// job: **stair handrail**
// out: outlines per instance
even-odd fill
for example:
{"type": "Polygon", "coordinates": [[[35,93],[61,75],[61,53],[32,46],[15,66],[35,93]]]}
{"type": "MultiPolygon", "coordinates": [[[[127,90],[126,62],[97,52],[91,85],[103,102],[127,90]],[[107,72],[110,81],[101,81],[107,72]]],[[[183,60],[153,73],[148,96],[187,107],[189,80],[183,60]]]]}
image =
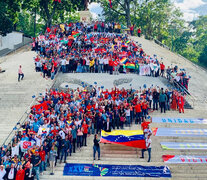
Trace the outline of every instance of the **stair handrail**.
{"type": "MultiPolygon", "coordinates": [[[[10,137],[12,134],[14,137],[13,133],[14,135],[16,131],[17,133],[22,127],[21,125],[25,123],[26,120],[28,119],[30,111],[32,106],[35,105],[35,99],[34,97],[30,105],[28,106],[23,114],[15,126],[17,128],[17,129],[13,128],[2,144],[3,145],[1,147],[5,146],[7,141],[10,137]],[[18,127],[18,128],[16,126],[19,125],[21,126],[20,127],[18,127]],[[25,114],[26,116],[24,119],[25,114]],[[29,109],[29,113],[28,111],[29,109]],[[22,120],[23,118],[23,122],[22,120]]],[[[51,90],[56,82],[57,81],[57,77],[59,73],[60,67],[58,67],[57,72],[51,86],[49,90],[51,90]]],[[[13,138],[13,136],[10,141],[9,140],[8,144],[11,143],[11,142],[13,138]]]]}
{"type": "Polygon", "coordinates": [[[168,50],[172,53],[178,56],[183,59],[187,62],[191,63],[191,65],[192,65],[198,69],[200,68],[201,69],[206,72],[207,72],[207,69],[204,68],[194,63],[180,54],[176,52],[172,51],[172,49],[158,40],[151,36],[150,35],[150,40],[153,40],[154,42],[162,47],[163,47],[168,50]]]}

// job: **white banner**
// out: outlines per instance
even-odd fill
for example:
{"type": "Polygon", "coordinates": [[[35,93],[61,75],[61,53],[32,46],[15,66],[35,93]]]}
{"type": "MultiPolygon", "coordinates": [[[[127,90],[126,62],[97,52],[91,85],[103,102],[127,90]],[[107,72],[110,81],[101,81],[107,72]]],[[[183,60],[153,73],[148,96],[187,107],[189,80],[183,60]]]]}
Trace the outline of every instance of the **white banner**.
{"type": "Polygon", "coordinates": [[[161,142],[161,144],[160,142],[161,146],[164,150],[179,149],[187,149],[202,150],[207,150],[207,143],[193,143],[177,142],[161,142]]]}
{"type": "Polygon", "coordinates": [[[207,156],[193,156],[177,155],[163,155],[162,157],[164,162],[166,163],[179,164],[183,163],[188,164],[195,163],[199,164],[197,163],[207,163],[207,156]]]}
{"type": "Polygon", "coordinates": [[[155,123],[172,123],[187,124],[207,124],[207,119],[195,118],[166,118],[156,117],[152,117],[152,122],[155,123]]]}

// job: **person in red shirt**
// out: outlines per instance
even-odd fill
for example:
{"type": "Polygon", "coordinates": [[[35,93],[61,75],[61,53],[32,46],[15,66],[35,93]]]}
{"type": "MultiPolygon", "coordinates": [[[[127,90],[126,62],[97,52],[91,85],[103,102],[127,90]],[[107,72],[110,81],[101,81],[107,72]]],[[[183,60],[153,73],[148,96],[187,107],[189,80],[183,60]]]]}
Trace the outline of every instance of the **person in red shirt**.
{"type": "Polygon", "coordinates": [[[133,24],[130,28],[130,31],[132,37],[133,35],[134,29],[134,25],[133,24]]]}
{"type": "Polygon", "coordinates": [[[136,115],[135,124],[136,124],[140,123],[141,125],[141,118],[142,116],[141,111],[142,113],[141,106],[141,102],[140,104],[139,100],[135,106],[135,111],[136,115]]]}
{"type": "Polygon", "coordinates": [[[94,27],[94,31],[97,32],[97,23],[95,23],[94,27]]]}
{"type": "Polygon", "coordinates": [[[53,136],[56,136],[58,132],[58,129],[57,131],[56,127],[55,125],[53,130],[51,130],[51,134],[53,134],[53,136]]]}
{"type": "Polygon", "coordinates": [[[163,77],[164,76],[165,66],[163,63],[163,61],[160,65],[161,74],[159,74],[163,77]]]}
{"type": "Polygon", "coordinates": [[[19,168],[18,172],[17,170],[16,178],[14,179],[19,180],[24,180],[25,172],[25,171],[22,167],[22,165],[20,165],[19,168]]]}
{"type": "Polygon", "coordinates": [[[138,37],[141,37],[141,28],[138,28],[137,34],[138,32],[138,37]]]}
{"type": "Polygon", "coordinates": [[[184,97],[180,94],[179,93],[178,101],[179,113],[183,112],[184,114],[184,103],[185,105],[184,101],[184,97]]]}
{"type": "MultiPolygon", "coordinates": [[[[143,131],[148,128],[148,125],[151,123],[151,118],[149,118],[150,119],[150,121],[148,121],[144,118],[144,119],[141,125],[141,128],[143,131]]],[[[150,116],[149,116],[150,117],[150,116]]]]}
{"type": "Polygon", "coordinates": [[[89,103],[86,108],[87,111],[91,111],[92,105],[89,103]]]}
{"type": "Polygon", "coordinates": [[[113,61],[110,57],[109,62],[109,70],[111,76],[113,73],[113,61]]]}
{"type": "Polygon", "coordinates": [[[44,168],[45,160],[46,153],[45,152],[43,149],[43,146],[41,146],[39,153],[41,160],[40,169],[40,173],[43,175],[44,168]]]}
{"type": "Polygon", "coordinates": [[[43,77],[44,79],[46,74],[47,76],[47,64],[43,64],[43,77]]]}
{"type": "Polygon", "coordinates": [[[89,127],[87,123],[86,125],[86,121],[83,121],[82,127],[83,129],[83,145],[86,146],[87,146],[87,141],[88,127],[89,127]]]}

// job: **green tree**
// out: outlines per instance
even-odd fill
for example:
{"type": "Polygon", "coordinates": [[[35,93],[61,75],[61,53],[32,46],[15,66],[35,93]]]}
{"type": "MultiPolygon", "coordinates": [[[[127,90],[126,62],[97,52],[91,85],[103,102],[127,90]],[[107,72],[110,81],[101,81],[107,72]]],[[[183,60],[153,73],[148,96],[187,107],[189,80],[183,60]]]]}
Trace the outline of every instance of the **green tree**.
{"type": "Polygon", "coordinates": [[[49,27],[50,27],[54,19],[54,17],[59,17],[63,19],[64,21],[64,16],[66,12],[75,12],[75,10],[82,9],[83,9],[84,5],[84,4],[80,3],[83,1],[71,0],[61,0],[61,3],[57,2],[59,1],[49,0],[23,0],[23,6],[21,6],[25,9],[35,13],[38,13],[40,16],[44,21],[46,26],[49,27]]]}
{"type": "Polygon", "coordinates": [[[101,6],[103,7],[104,11],[104,15],[108,21],[117,21],[122,20],[124,19],[123,23],[127,25],[128,27],[131,26],[131,17],[130,12],[131,14],[131,8],[133,0],[113,0],[112,3],[113,3],[112,8],[110,7],[109,2],[108,0],[100,0],[101,6]]]}
{"type": "Polygon", "coordinates": [[[10,32],[11,32],[13,28],[13,24],[10,18],[9,17],[7,10],[7,5],[6,3],[1,1],[0,4],[0,35],[6,36],[5,35],[10,32]]]}
{"type": "Polygon", "coordinates": [[[206,44],[203,50],[200,54],[198,58],[198,60],[199,62],[207,67],[207,46],[206,44]]]}
{"type": "Polygon", "coordinates": [[[16,25],[18,21],[18,16],[20,11],[21,1],[21,0],[4,0],[0,1],[0,34],[5,35],[13,30],[16,30],[16,25]]]}

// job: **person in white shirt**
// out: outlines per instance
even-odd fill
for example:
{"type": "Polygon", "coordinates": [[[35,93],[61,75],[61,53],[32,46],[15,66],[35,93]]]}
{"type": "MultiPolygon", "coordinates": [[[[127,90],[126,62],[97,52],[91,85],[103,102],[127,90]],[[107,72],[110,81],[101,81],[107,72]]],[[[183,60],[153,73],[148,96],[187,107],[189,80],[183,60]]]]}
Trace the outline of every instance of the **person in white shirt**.
{"type": "Polygon", "coordinates": [[[14,169],[14,164],[11,164],[11,168],[6,169],[6,173],[7,171],[6,176],[8,177],[5,177],[9,180],[13,180],[17,177],[16,176],[17,171],[15,167],[14,169]]]}
{"type": "Polygon", "coordinates": [[[104,57],[104,71],[107,72],[108,72],[108,68],[109,60],[107,57],[104,57]]]}
{"type": "Polygon", "coordinates": [[[126,121],[128,122],[126,122],[130,127],[131,122],[130,121],[130,108],[128,106],[126,110],[125,109],[126,117],[126,121]]]}
{"type": "Polygon", "coordinates": [[[100,67],[101,72],[103,73],[104,69],[104,64],[103,66],[104,60],[104,58],[102,56],[99,61],[100,67]]]}
{"type": "Polygon", "coordinates": [[[0,168],[0,180],[3,180],[3,178],[6,173],[6,172],[3,165],[1,165],[0,168]]]}
{"type": "Polygon", "coordinates": [[[151,136],[152,134],[152,132],[150,128],[149,129],[149,125],[148,124],[147,129],[144,130],[144,136],[146,140],[150,134],[151,136]]]}
{"type": "Polygon", "coordinates": [[[144,158],[144,152],[147,151],[148,151],[148,162],[150,162],[151,158],[151,144],[152,142],[150,136],[152,135],[148,135],[147,139],[145,140],[146,142],[146,149],[142,149],[142,157],[139,158],[144,158]]]}
{"type": "Polygon", "coordinates": [[[61,60],[61,64],[62,72],[65,73],[66,71],[66,59],[65,58],[61,60]]]}

